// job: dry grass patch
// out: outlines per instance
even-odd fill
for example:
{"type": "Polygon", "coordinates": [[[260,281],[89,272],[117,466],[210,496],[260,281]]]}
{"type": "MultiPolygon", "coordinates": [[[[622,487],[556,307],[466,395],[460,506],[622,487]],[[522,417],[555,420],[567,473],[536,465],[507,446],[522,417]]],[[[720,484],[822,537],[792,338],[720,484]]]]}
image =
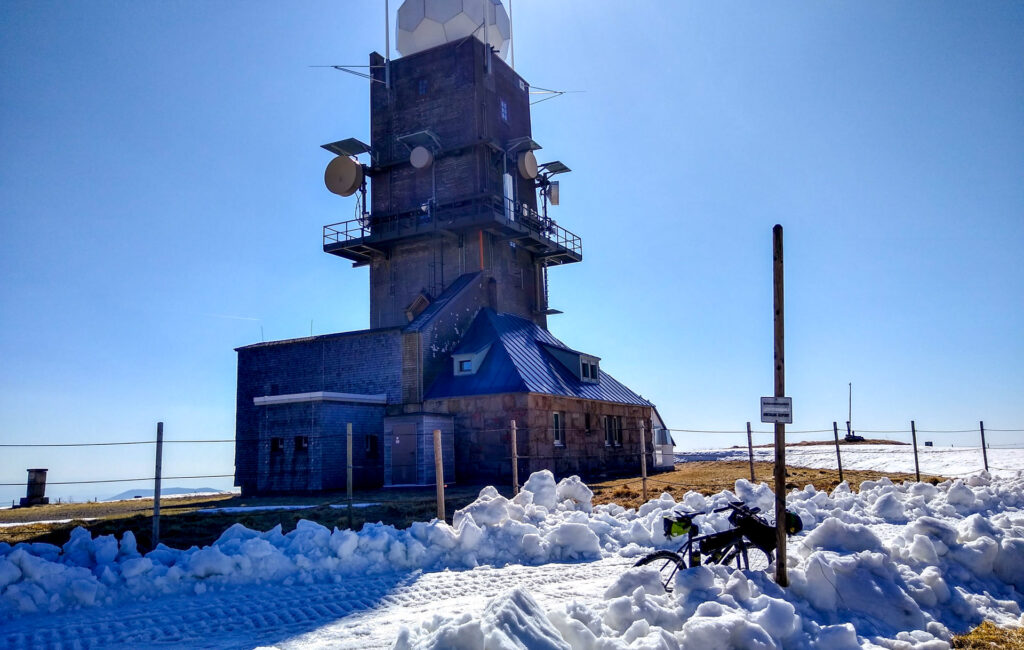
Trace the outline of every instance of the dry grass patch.
{"type": "Polygon", "coordinates": [[[999,628],[990,622],[986,621],[967,634],[955,637],[952,643],[952,647],[976,650],[997,648],[1011,650],[1024,650],[1024,628],[999,628]]]}
{"type": "MultiPolygon", "coordinates": [[[[677,464],[672,471],[655,474],[648,477],[648,497],[652,499],[663,492],[668,492],[678,500],[691,490],[707,495],[734,489],[736,479],[750,479],[749,463],[741,461],[697,461],[677,464]]],[[[594,504],[615,503],[633,509],[642,505],[641,479],[635,477],[588,484],[595,493],[594,504]]],[[[802,488],[809,484],[819,490],[830,491],[839,485],[838,470],[789,467],[787,479],[787,488],[802,488]]],[[[844,470],[844,478],[855,491],[863,481],[874,480],[886,476],[895,482],[914,480],[914,475],[856,470],[844,470]]],[[[773,483],[774,463],[757,462],[755,466],[755,480],[773,483]]],[[[930,475],[922,475],[922,481],[939,482],[944,478],[930,475]]]]}
{"type": "MultiPolygon", "coordinates": [[[[351,523],[347,507],[331,507],[348,503],[344,493],[297,496],[262,497],[243,497],[229,494],[161,500],[161,542],[175,548],[210,545],[232,524],[239,523],[253,530],[266,531],[280,525],[284,534],[294,529],[300,519],[311,520],[328,527],[361,529],[364,524],[382,522],[404,529],[416,521],[428,521],[437,515],[436,491],[432,487],[364,491],[355,493],[353,502],[369,506],[353,508],[351,523]],[[203,513],[198,510],[214,508],[277,506],[302,504],[303,509],[203,513]]],[[[0,523],[65,520],[70,522],[35,524],[0,528],[0,542],[42,542],[63,546],[76,526],[86,527],[93,536],[113,534],[119,537],[131,530],[142,550],[152,548],[152,498],[123,501],[52,505],[0,511],[0,523]]],[[[456,510],[469,504],[478,496],[481,486],[452,486],[446,490],[445,508],[448,522],[456,510]]],[[[511,487],[498,489],[503,494],[511,497],[511,487]]]]}

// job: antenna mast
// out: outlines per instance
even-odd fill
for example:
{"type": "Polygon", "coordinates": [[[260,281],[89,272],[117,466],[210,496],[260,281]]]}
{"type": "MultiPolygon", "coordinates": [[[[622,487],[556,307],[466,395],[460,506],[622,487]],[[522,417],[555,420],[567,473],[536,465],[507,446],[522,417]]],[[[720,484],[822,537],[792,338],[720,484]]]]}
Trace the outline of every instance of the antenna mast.
{"type": "Polygon", "coordinates": [[[513,19],[512,0],[508,0],[509,27],[510,37],[510,41],[509,46],[511,62],[511,68],[515,71],[515,53],[514,36],[513,19]]]}
{"type": "Polygon", "coordinates": [[[852,428],[852,382],[849,382],[848,387],[849,385],[848,409],[848,421],[852,428]]]}
{"type": "Polygon", "coordinates": [[[390,19],[389,4],[388,0],[385,0],[385,39],[386,43],[385,50],[385,87],[390,89],[390,77],[389,73],[390,51],[390,32],[389,21],[390,19]]]}

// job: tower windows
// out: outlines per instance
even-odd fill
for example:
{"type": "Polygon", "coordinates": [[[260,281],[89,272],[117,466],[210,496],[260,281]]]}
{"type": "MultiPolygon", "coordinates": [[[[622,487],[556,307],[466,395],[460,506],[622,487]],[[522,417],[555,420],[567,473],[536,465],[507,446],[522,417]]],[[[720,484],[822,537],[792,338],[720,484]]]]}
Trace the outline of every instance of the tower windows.
{"type": "Polygon", "coordinates": [[[500,115],[502,120],[507,123],[509,120],[509,114],[507,102],[503,99],[500,99],[500,115]]]}

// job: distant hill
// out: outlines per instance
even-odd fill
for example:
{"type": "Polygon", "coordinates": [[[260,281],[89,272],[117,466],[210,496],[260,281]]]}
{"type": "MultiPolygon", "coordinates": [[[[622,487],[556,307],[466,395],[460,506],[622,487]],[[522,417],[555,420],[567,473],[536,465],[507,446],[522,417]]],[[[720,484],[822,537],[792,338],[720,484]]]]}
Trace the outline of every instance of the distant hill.
{"type": "MultiPolygon", "coordinates": [[[[207,487],[193,488],[168,487],[166,488],[161,488],[161,496],[168,496],[209,493],[224,493],[224,490],[207,487]]],[[[106,501],[114,501],[131,499],[136,498],[152,498],[155,491],[151,488],[139,488],[125,491],[116,495],[103,499],[106,501]]]]}

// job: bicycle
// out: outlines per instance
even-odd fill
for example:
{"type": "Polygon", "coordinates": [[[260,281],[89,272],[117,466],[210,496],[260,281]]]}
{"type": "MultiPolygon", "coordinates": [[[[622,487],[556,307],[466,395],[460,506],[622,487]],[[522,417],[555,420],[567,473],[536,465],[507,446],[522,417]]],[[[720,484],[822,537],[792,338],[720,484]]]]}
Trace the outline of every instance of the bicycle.
{"type": "MultiPolygon", "coordinates": [[[[724,531],[699,536],[699,527],[692,519],[705,512],[675,513],[675,517],[664,517],[663,522],[666,539],[685,534],[688,539],[675,551],[661,549],[643,557],[633,565],[643,566],[665,560],[658,571],[666,578],[661,582],[667,592],[672,592],[671,583],[677,571],[707,563],[728,565],[735,561],[737,568],[748,570],[766,570],[771,563],[777,544],[775,526],[758,515],[761,509],[748,507],[741,502],[733,502],[712,512],[732,511],[727,519],[734,527],[724,531]]],[[[800,532],[803,526],[799,516],[786,510],[786,532],[791,536],[800,532]]]]}

